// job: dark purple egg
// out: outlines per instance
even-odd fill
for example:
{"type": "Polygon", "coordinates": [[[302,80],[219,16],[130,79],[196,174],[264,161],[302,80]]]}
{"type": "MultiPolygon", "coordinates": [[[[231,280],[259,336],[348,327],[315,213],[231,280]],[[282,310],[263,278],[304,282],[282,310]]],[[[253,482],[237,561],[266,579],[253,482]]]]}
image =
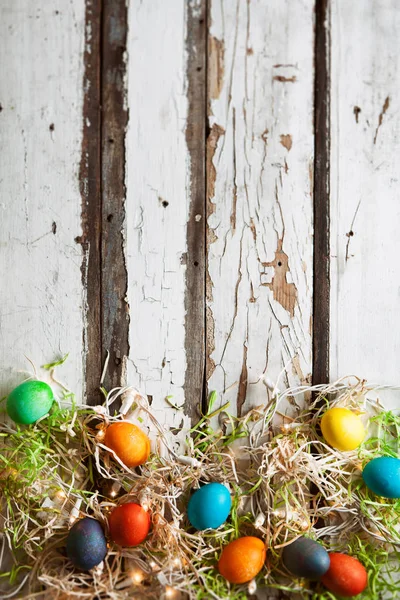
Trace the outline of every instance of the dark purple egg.
{"type": "Polygon", "coordinates": [[[329,554],[322,545],[315,541],[304,537],[300,537],[292,543],[284,548],[282,555],[282,561],[286,568],[294,575],[298,577],[302,577],[313,580],[319,579],[328,571],[330,564],[329,554]]]}
{"type": "Polygon", "coordinates": [[[107,544],[103,529],[98,520],[86,517],[75,523],[69,532],[67,539],[66,546],[67,555],[70,560],[75,566],[84,571],[88,571],[103,561],[107,553],[107,544]]]}

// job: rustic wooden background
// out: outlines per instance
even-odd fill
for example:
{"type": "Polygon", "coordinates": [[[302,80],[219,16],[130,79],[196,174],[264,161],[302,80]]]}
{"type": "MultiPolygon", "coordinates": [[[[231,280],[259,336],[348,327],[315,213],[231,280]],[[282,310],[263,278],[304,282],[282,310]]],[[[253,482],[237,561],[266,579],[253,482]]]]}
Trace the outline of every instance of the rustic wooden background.
{"type": "Polygon", "coordinates": [[[111,356],[107,387],[128,381],[147,393],[159,418],[172,427],[190,423],[211,388],[237,413],[266,401],[267,391],[260,378],[263,374],[274,380],[287,364],[283,385],[332,379],[351,373],[382,383],[398,383],[400,286],[399,111],[400,4],[395,0],[156,0],[102,0],[2,0],[0,26],[0,223],[0,335],[1,393],[6,393],[27,367],[25,354],[39,365],[70,352],[60,375],[87,403],[97,402],[100,373],[108,349],[111,356]],[[171,395],[184,412],[167,408],[165,396],[171,395]]]}

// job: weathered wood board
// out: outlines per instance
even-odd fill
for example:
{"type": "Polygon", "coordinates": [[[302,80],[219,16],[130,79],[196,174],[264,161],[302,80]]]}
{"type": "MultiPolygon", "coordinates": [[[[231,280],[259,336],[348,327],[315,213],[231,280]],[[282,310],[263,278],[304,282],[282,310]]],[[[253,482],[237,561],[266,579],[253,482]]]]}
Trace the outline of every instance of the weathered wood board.
{"type": "Polygon", "coordinates": [[[0,45],[1,65],[0,88],[0,183],[1,189],[0,212],[0,359],[1,366],[0,395],[5,393],[25,376],[19,370],[32,370],[24,354],[39,366],[69,352],[69,359],[62,372],[62,376],[81,398],[84,385],[84,355],[83,336],[85,316],[85,290],[82,284],[82,248],[74,241],[81,233],[81,199],[79,177],[81,156],[85,23],[85,2],[81,0],[58,4],[18,0],[6,0],[1,4],[0,45]]]}
{"type": "Polygon", "coordinates": [[[400,23],[400,6],[393,0],[371,0],[360,5],[342,0],[333,0],[331,7],[331,222],[331,342],[330,373],[332,379],[351,373],[379,383],[396,384],[399,378],[397,359],[400,349],[399,318],[400,311],[399,276],[399,263],[400,241],[398,230],[400,221],[398,157],[400,127],[398,89],[400,81],[400,42],[398,34],[400,23]]]}
{"type": "Polygon", "coordinates": [[[313,51],[313,3],[295,2],[266,3],[262,1],[236,2],[215,0],[211,4],[209,48],[209,106],[210,130],[207,153],[208,196],[207,263],[207,377],[209,387],[221,393],[221,403],[230,402],[230,411],[240,414],[251,406],[263,404],[267,399],[267,390],[260,377],[267,376],[275,382],[281,373],[281,386],[307,382],[311,373],[311,322],[313,278],[312,200],[313,182],[313,98],[314,88],[313,51]]]}

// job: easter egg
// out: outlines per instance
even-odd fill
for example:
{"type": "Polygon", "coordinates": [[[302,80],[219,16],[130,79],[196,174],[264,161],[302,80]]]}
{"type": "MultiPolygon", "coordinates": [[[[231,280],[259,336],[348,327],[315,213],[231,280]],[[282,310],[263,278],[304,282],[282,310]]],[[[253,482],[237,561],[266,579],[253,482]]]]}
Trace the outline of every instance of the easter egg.
{"type": "Polygon", "coordinates": [[[336,449],[343,451],[350,451],[355,449],[363,442],[365,435],[365,430],[360,417],[350,410],[345,408],[337,408],[328,409],[324,414],[321,420],[321,428],[323,436],[329,445],[336,449]]]}
{"type": "Polygon", "coordinates": [[[116,422],[107,427],[104,440],[104,444],[109,448],[114,451],[120,460],[128,467],[136,467],[146,462],[150,453],[150,441],[146,434],[137,426],[128,422],[116,422]]]}
{"type": "Polygon", "coordinates": [[[321,580],[328,590],[343,597],[350,597],[358,595],[367,587],[368,581],[368,576],[365,568],[356,558],[340,553],[330,553],[330,566],[328,570],[321,580]]]}
{"type": "Polygon", "coordinates": [[[103,561],[107,553],[107,548],[106,539],[101,524],[96,520],[89,517],[85,517],[75,523],[69,532],[67,539],[66,546],[67,555],[69,559],[75,566],[84,571],[88,571],[103,561]]]}
{"type": "Polygon", "coordinates": [[[50,386],[44,382],[35,380],[29,380],[21,384],[10,393],[7,399],[6,409],[9,417],[15,422],[21,424],[32,424],[48,413],[54,401],[54,397],[53,392],[50,386]]]}
{"type": "Polygon", "coordinates": [[[187,509],[188,518],[192,526],[199,530],[203,530],[209,528],[215,529],[225,522],[230,512],[232,503],[229,491],[225,486],[219,483],[209,483],[197,490],[192,496],[189,501],[187,509]]]}
{"type": "Polygon", "coordinates": [[[150,515],[141,505],[134,503],[127,503],[119,506],[114,509],[109,518],[110,537],[116,543],[121,546],[137,546],[145,540],[148,534],[150,527],[150,515]]]}
{"type": "Polygon", "coordinates": [[[266,558],[266,551],[265,544],[259,539],[255,537],[250,536],[239,538],[229,543],[223,550],[218,564],[218,568],[221,575],[231,583],[238,584],[249,582],[259,573],[263,566],[266,558]]]}
{"type": "Polygon", "coordinates": [[[289,545],[285,547],[282,553],[282,561],[286,568],[294,575],[298,577],[302,577],[313,580],[318,579],[328,571],[330,565],[330,561],[328,553],[322,545],[311,539],[304,537],[300,537],[289,545]]]}
{"type": "Polygon", "coordinates": [[[368,462],[363,471],[362,476],[367,487],[377,495],[386,498],[400,498],[400,460],[397,458],[386,456],[375,458],[368,462]]]}

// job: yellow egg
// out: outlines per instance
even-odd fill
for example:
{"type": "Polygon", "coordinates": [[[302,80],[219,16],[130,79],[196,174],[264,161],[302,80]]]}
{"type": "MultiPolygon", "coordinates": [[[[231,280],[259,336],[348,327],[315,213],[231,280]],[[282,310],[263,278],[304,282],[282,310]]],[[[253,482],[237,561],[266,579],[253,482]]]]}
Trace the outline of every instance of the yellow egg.
{"type": "Polygon", "coordinates": [[[321,428],[323,436],[327,443],[334,448],[343,451],[350,451],[355,449],[363,442],[365,435],[365,430],[360,417],[350,410],[345,408],[333,408],[326,411],[323,416],[321,422],[321,428]]]}

